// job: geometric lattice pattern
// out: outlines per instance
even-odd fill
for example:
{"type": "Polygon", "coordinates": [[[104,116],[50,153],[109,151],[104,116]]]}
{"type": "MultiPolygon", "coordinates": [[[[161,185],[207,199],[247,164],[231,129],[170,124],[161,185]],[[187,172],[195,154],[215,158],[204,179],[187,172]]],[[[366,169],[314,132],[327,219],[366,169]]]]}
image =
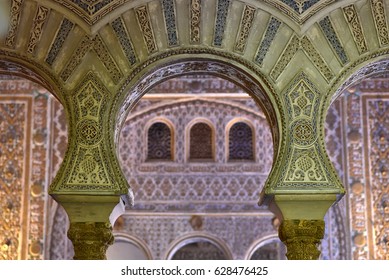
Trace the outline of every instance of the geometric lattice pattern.
{"type": "Polygon", "coordinates": [[[247,124],[243,122],[238,122],[233,125],[230,129],[229,134],[229,160],[253,160],[254,153],[253,152],[253,135],[251,127],[247,124]]]}
{"type": "Polygon", "coordinates": [[[171,132],[169,127],[165,123],[159,122],[155,122],[157,123],[152,124],[148,131],[147,145],[148,145],[147,159],[170,160],[172,156],[171,153],[171,132]]]}

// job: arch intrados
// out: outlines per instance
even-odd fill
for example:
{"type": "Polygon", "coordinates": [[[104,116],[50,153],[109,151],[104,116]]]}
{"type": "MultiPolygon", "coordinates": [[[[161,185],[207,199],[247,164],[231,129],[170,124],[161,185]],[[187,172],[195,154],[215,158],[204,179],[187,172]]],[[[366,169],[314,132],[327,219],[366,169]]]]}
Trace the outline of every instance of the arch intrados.
{"type": "MultiPolygon", "coordinates": [[[[193,102],[193,99],[189,99],[181,100],[177,100],[170,102],[169,102],[162,104],[152,105],[146,109],[143,109],[138,111],[133,114],[132,114],[126,118],[125,123],[132,121],[136,119],[144,117],[144,115],[148,115],[150,112],[154,112],[175,106],[185,105],[191,102],[193,102]]],[[[222,105],[228,107],[234,108],[238,108],[239,107],[235,104],[224,100],[214,100],[210,101],[201,97],[197,98],[196,97],[196,101],[202,101],[208,104],[218,105],[222,105]]],[[[252,115],[251,116],[259,118],[261,120],[266,120],[266,118],[263,112],[240,108],[240,109],[248,114],[252,115]]]]}
{"type": "Polygon", "coordinates": [[[250,246],[248,250],[246,252],[244,259],[246,260],[250,260],[251,258],[258,249],[262,247],[275,241],[280,241],[280,240],[277,233],[269,235],[268,235],[259,239],[255,240],[250,246]]]}
{"type": "Polygon", "coordinates": [[[63,91],[54,77],[51,77],[43,71],[24,61],[22,63],[17,61],[12,60],[0,56],[0,75],[7,76],[14,76],[31,81],[41,86],[47,90],[51,94],[64,106],[64,102],[61,96],[63,91]]]}
{"type": "Polygon", "coordinates": [[[153,255],[151,251],[146,242],[145,242],[141,239],[135,236],[124,233],[122,233],[114,232],[113,234],[116,242],[117,241],[126,242],[131,243],[137,247],[144,252],[148,259],[151,260],[153,259],[153,255]]]}
{"type": "Polygon", "coordinates": [[[373,61],[358,64],[358,65],[354,67],[349,71],[352,73],[337,83],[335,83],[328,95],[330,99],[328,103],[328,108],[345,90],[354,86],[360,83],[364,79],[375,76],[380,74],[389,72],[389,54],[384,57],[380,57],[381,59],[373,61]]]}
{"type": "MultiPolygon", "coordinates": [[[[235,84],[240,87],[250,96],[251,96],[258,106],[262,109],[272,131],[273,141],[276,151],[280,137],[280,130],[279,126],[280,114],[276,100],[276,96],[273,92],[269,83],[261,77],[259,73],[253,73],[254,70],[248,69],[251,65],[247,67],[239,62],[232,59],[228,63],[224,57],[208,57],[208,54],[193,54],[191,58],[183,58],[179,55],[173,56],[166,56],[160,59],[152,59],[149,66],[145,65],[141,65],[137,74],[129,77],[122,87],[115,101],[113,113],[117,113],[115,119],[111,119],[112,123],[116,121],[115,134],[115,144],[119,142],[120,131],[125,122],[127,116],[141,98],[144,95],[153,87],[163,82],[172,78],[193,74],[212,75],[225,79],[235,84]]],[[[134,70],[134,74],[138,71],[134,70]]]]}
{"type": "Polygon", "coordinates": [[[231,251],[225,242],[218,238],[214,236],[208,234],[202,233],[196,233],[194,234],[189,234],[182,236],[174,241],[170,244],[168,249],[166,252],[164,259],[170,260],[178,250],[189,244],[195,243],[198,242],[208,242],[214,245],[223,252],[223,253],[227,258],[228,259],[233,259],[233,257],[231,251]]]}

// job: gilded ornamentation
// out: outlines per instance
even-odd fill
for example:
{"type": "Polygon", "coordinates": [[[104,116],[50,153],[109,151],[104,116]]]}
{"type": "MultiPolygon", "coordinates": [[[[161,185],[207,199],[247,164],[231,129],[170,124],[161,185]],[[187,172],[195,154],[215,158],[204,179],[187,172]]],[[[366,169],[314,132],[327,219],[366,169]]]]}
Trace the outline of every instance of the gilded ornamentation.
{"type": "Polygon", "coordinates": [[[157,46],[155,40],[149,13],[147,7],[148,6],[141,6],[135,9],[135,10],[139,26],[142,31],[143,35],[143,38],[147,48],[149,54],[153,53],[157,51],[157,46]]]}
{"type": "Polygon", "coordinates": [[[239,30],[237,39],[235,45],[235,51],[242,53],[244,52],[247,42],[248,37],[251,29],[255,14],[256,9],[253,7],[246,5],[242,14],[240,26],[240,30],[239,30]]]}
{"type": "Polygon", "coordinates": [[[368,143],[371,148],[368,156],[370,169],[370,182],[371,201],[373,208],[372,216],[374,217],[373,235],[374,253],[374,259],[389,260],[389,186],[389,129],[389,98],[375,98],[373,97],[366,101],[366,105],[368,109],[368,131],[369,138],[368,143]]]}
{"type": "Polygon", "coordinates": [[[381,46],[388,45],[389,43],[389,35],[387,21],[385,10],[385,2],[382,0],[371,0],[372,11],[375,24],[379,41],[381,46]]]}
{"type": "Polygon", "coordinates": [[[72,29],[74,25],[73,23],[66,18],[64,18],[58,30],[54,41],[50,48],[50,50],[45,60],[50,66],[52,66],[64,43],[67,37],[72,29]]]}
{"type": "Polygon", "coordinates": [[[345,51],[337,35],[329,17],[328,16],[319,21],[319,24],[324,34],[340,62],[341,62],[342,65],[348,64],[349,60],[345,51]]]}
{"type": "Polygon", "coordinates": [[[255,57],[255,62],[261,66],[262,66],[263,61],[270,47],[270,46],[274,39],[281,24],[281,21],[273,17],[271,17],[267,26],[267,28],[264,35],[259,47],[258,51],[255,57]]]}
{"type": "Polygon", "coordinates": [[[218,0],[217,3],[217,8],[216,21],[214,30],[215,30],[214,36],[214,40],[213,42],[214,46],[221,47],[224,35],[224,31],[227,19],[227,16],[230,3],[230,0],[218,0]]]}
{"type": "Polygon", "coordinates": [[[348,5],[350,6],[343,7],[343,12],[352,34],[357,47],[360,54],[367,52],[368,50],[362,27],[360,21],[360,19],[356,10],[355,5],[348,5]]]}
{"type": "Polygon", "coordinates": [[[287,46],[271,71],[270,75],[275,82],[281,74],[292,59],[295,54],[296,54],[300,47],[300,39],[295,34],[290,40],[287,46]]]}
{"type": "Polygon", "coordinates": [[[114,31],[127,58],[130,64],[130,65],[134,65],[137,61],[136,52],[135,54],[134,48],[127,30],[123,21],[121,17],[119,17],[112,22],[112,27],[114,31]]]}
{"type": "Polygon", "coordinates": [[[199,44],[201,39],[201,0],[191,0],[190,11],[190,42],[193,44],[199,44]]]}
{"type": "Polygon", "coordinates": [[[68,238],[72,241],[74,249],[74,260],[102,260],[106,259],[106,251],[109,245],[113,244],[114,238],[112,234],[112,228],[110,223],[98,222],[74,222],[70,223],[70,227],[68,233],[68,238]]]}
{"type": "Polygon", "coordinates": [[[23,0],[12,0],[11,9],[11,13],[9,25],[9,30],[5,41],[5,45],[8,47],[12,48],[14,47],[17,30],[19,25],[21,10],[23,2],[23,0]]]}
{"type": "Polygon", "coordinates": [[[318,248],[324,236],[325,224],[323,220],[284,220],[279,228],[279,236],[281,240],[287,247],[287,251],[286,255],[289,260],[317,260],[320,256],[320,252],[318,248]]]}
{"type": "Polygon", "coordinates": [[[45,237],[44,228],[47,222],[46,208],[47,196],[45,191],[48,183],[47,173],[48,169],[49,140],[46,134],[50,126],[47,112],[51,102],[47,92],[32,82],[17,78],[4,80],[0,79],[0,198],[0,235],[4,237],[0,239],[0,259],[31,259],[36,260],[43,259],[43,252],[42,248],[45,237]],[[25,198],[25,211],[21,211],[21,197],[25,198]]]}
{"type": "Polygon", "coordinates": [[[312,43],[307,36],[303,36],[301,40],[301,46],[304,51],[310,58],[312,62],[320,72],[326,80],[328,82],[329,82],[333,79],[335,75],[334,74],[320,54],[313,45],[312,43]]]}
{"type": "MultiPolygon", "coordinates": [[[[20,258],[18,250],[20,240],[19,236],[23,233],[22,226],[22,210],[21,197],[23,197],[23,172],[27,153],[26,148],[26,137],[24,133],[26,126],[30,126],[27,122],[27,106],[26,102],[21,101],[10,103],[0,102],[0,155],[0,194],[1,198],[0,219],[0,232],[1,236],[0,243],[0,260],[8,259],[15,260],[20,258]]],[[[0,101],[4,101],[1,97],[0,101]]]]}
{"type": "Polygon", "coordinates": [[[28,53],[33,54],[35,48],[41,37],[43,29],[43,27],[48,16],[50,10],[47,8],[42,6],[38,6],[37,11],[35,17],[33,21],[32,30],[29,41],[28,45],[27,50],[28,53]]]}
{"type": "Polygon", "coordinates": [[[168,40],[168,44],[170,47],[178,45],[178,40],[176,22],[175,15],[174,0],[162,0],[162,4],[165,21],[166,28],[168,40]]]}
{"type": "Polygon", "coordinates": [[[275,191],[279,190],[294,189],[311,189],[318,186],[324,188],[342,192],[342,186],[331,182],[338,183],[337,179],[330,163],[322,149],[321,143],[316,140],[319,139],[318,123],[315,116],[319,109],[321,94],[304,73],[302,73],[296,77],[294,81],[285,92],[287,97],[285,103],[289,121],[288,139],[291,143],[286,151],[286,162],[282,168],[280,178],[281,182],[277,184],[275,191]]]}
{"type": "MultiPolygon", "coordinates": [[[[363,175],[364,171],[365,161],[363,156],[363,145],[361,145],[361,139],[355,139],[347,145],[346,152],[349,159],[349,166],[346,175],[349,178],[347,183],[351,192],[349,202],[352,215],[352,219],[350,225],[351,232],[355,235],[359,235],[368,232],[368,222],[366,219],[367,206],[368,201],[366,197],[367,195],[367,191],[364,183],[365,179],[363,175]]],[[[360,97],[355,94],[353,95],[348,95],[345,101],[346,103],[346,108],[349,113],[349,118],[347,118],[347,126],[345,132],[349,135],[356,132],[361,135],[363,134],[362,125],[362,121],[363,119],[361,115],[362,106],[360,97]]],[[[354,259],[368,259],[370,251],[368,244],[356,246],[352,244],[351,252],[354,259]]]]}

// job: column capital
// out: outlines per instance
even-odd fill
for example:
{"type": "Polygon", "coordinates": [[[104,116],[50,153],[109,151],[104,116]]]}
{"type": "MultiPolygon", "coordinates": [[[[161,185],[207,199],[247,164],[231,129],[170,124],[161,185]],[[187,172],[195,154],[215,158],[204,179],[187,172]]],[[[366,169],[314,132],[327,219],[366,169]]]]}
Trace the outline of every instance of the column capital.
{"type": "Polygon", "coordinates": [[[102,260],[106,259],[106,251],[109,245],[113,244],[114,238],[112,232],[112,225],[108,222],[74,222],[70,223],[70,227],[68,231],[68,238],[72,241],[75,253],[74,258],[76,260],[102,260]]]}
{"type": "Polygon", "coordinates": [[[319,258],[321,253],[318,248],[318,246],[321,242],[321,240],[324,236],[325,224],[323,220],[308,220],[298,219],[296,220],[284,220],[281,224],[279,228],[279,235],[280,239],[287,247],[287,251],[286,255],[289,260],[315,260],[319,258]]]}

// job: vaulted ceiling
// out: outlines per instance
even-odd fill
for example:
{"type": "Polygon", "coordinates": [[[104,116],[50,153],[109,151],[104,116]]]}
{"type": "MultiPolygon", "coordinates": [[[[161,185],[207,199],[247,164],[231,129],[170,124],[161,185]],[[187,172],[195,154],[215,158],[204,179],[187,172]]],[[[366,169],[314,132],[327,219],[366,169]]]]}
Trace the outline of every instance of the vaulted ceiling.
{"type": "Polygon", "coordinates": [[[237,60],[249,65],[259,73],[278,91],[282,90],[302,68],[317,80],[317,85],[328,91],[332,91],[357,68],[379,57],[388,57],[389,49],[388,21],[389,1],[383,0],[338,1],[330,0],[262,0],[220,0],[216,1],[194,0],[59,0],[55,1],[9,0],[1,5],[2,13],[9,16],[9,23],[0,41],[0,71],[5,72],[21,72],[51,88],[45,80],[55,81],[58,87],[51,89],[59,95],[62,90],[72,90],[88,71],[96,70],[107,87],[114,92],[122,86],[131,74],[145,67],[145,63],[170,56],[206,53],[221,55],[226,61],[237,60]],[[33,72],[37,72],[42,77],[37,77],[33,72]]]}

